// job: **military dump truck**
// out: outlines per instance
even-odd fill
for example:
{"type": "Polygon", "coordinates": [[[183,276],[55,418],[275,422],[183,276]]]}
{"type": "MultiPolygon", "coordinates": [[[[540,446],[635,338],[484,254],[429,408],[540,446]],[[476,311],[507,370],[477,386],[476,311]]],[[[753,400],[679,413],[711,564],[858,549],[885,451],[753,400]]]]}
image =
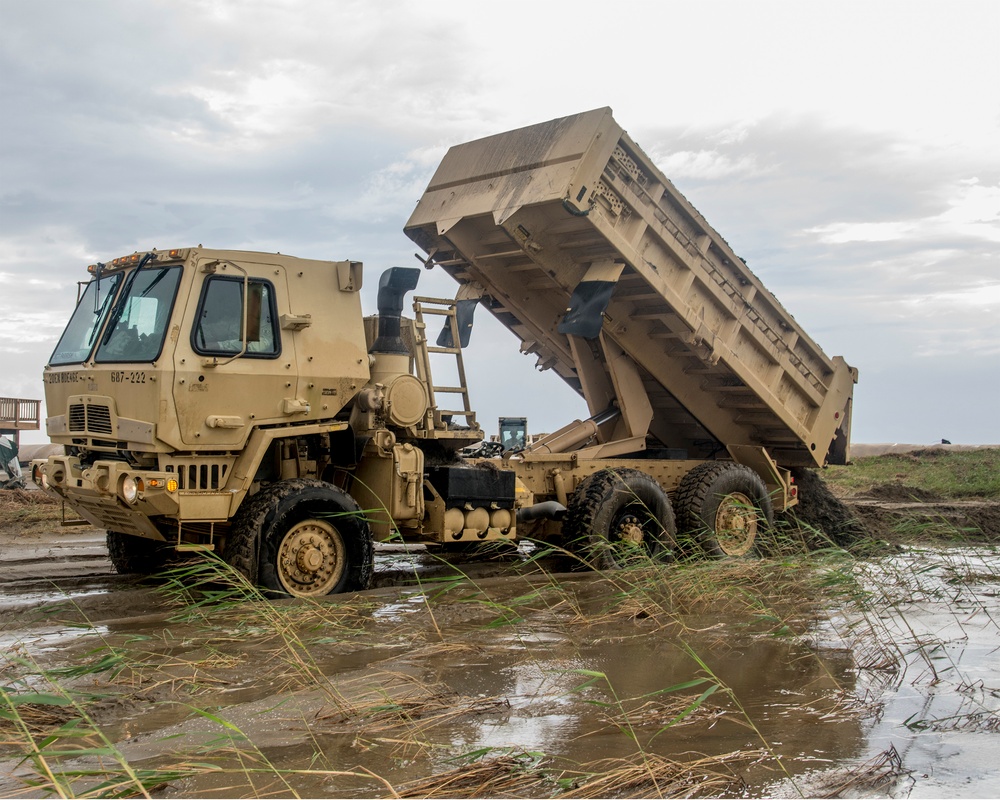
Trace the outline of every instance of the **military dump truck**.
{"type": "Polygon", "coordinates": [[[33,479],[107,532],[110,555],[118,571],[152,571],[174,550],[216,550],[235,568],[276,595],[316,596],[365,588],[372,578],[374,543],[398,539],[444,549],[529,539],[554,542],[601,568],[617,567],[635,555],[669,560],[688,542],[719,556],[747,556],[765,536],[774,513],[797,503],[792,468],[847,461],[854,370],[841,358],[828,358],[615,121],[606,108],[455,146],[447,153],[405,227],[427,268],[442,268],[459,283],[455,299],[414,296],[412,317],[402,315],[422,268],[389,268],[380,277],[376,316],[364,318],[361,307],[362,264],[193,247],[137,253],[97,265],[44,372],[49,437],[67,452],[32,464],[33,479]],[[520,348],[582,395],[591,413],[501,459],[462,459],[460,451],[484,438],[472,406],[463,357],[478,306],[484,306],[520,340],[520,348]],[[453,360],[453,385],[443,385],[433,376],[441,359],[453,360]]]}

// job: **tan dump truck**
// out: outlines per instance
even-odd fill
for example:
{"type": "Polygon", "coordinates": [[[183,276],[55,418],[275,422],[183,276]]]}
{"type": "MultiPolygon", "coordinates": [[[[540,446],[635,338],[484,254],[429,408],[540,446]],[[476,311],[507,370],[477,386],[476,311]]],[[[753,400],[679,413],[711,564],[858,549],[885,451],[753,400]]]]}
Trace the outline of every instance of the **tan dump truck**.
{"type": "Polygon", "coordinates": [[[48,435],[67,452],[32,464],[33,479],[108,533],[110,556],[119,571],[153,570],[174,550],[216,549],[232,565],[275,594],[319,595],[364,588],[372,578],[374,542],[401,539],[444,549],[528,538],[558,543],[604,569],[636,556],[668,559],[688,542],[717,555],[745,556],[766,533],[774,511],[797,502],[790,468],[846,461],[854,371],[840,358],[829,359],[617,124],[608,109],[601,109],[454,147],[448,152],[406,226],[427,267],[442,267],[460,283],[455,299],[413,297],[413,317],[402,316],[406,295],[416,289],[420,268],[392,268],[379,279],[378,316],[363,318],[360,302],[362,264],[196,247],[134,254],[90,267],[92,277],[44,372],[48,435]],[[591,413],[504,459],[464,460],[459,451],[483,438],[466,385],[463,353],[478,305],[483,305],[513,332],[542,369],[551,369],[584,397],[591,413]],[[448,359],[457,385],[439,385],[431,372],[448,359]]]}

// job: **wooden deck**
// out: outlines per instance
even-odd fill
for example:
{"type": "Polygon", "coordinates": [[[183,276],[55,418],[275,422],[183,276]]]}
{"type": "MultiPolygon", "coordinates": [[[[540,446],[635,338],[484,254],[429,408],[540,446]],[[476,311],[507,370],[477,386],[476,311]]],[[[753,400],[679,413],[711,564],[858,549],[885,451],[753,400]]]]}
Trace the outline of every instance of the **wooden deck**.
{"type": "Polygon", "coordinates": [[[0,397],[0,434],[12,434],[16,443],[21,430],[40,430],[40,400],[0,397]]]}

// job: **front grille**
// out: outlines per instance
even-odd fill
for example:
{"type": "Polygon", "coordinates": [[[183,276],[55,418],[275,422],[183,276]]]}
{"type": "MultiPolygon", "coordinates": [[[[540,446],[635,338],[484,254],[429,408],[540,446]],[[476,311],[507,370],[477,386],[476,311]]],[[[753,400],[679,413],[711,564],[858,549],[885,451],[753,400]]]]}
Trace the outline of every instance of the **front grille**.
{"type": "Polygon", "coordinates": [[[109,435],[113,432],[110,409],[107,405],[89,404],[72,404],[69,410],[69,431],[74,432],[86,432],[109,435]]]}
{"type": "Polygon", "coordinates": [[[70,406],[69,415],[69,430],[72,432],[82,432],[86,430],[86,413],[84,404],[75,404],[70,406]]]}
{"type": "Polygon", "coordinates": [[[87,428],[90,433],[112,434],[112,427],[110,410],[107,406],[99,405],[87,405],[87,428]]]}
{"type": "Polygon", "coordinates": [[[234,459],[200,459],[181,462],[168,462],[161,467],[164,471],[176,474],[179,488],[183,490],[194,491],[217,491],[224,487],[230,469],[234,459]]]}

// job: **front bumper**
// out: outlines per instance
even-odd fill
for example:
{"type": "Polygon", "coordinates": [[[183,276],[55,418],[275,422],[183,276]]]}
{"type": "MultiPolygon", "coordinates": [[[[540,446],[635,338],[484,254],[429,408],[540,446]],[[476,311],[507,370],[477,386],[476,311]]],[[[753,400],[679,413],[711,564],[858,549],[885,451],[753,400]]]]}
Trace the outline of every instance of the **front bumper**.
{"type": "Polygon", "coordinates": [[[32,461],[31,479],[44,490],[64,501],[79,514],[97,527],[158,540],[165,538],[154,522],[155,517],[177,517],[180,506],[176,474],[136,469],[121,461],[98,461],[87,467],[82,466],[77,456],[55,456],[45,460],[32,461]]]}

